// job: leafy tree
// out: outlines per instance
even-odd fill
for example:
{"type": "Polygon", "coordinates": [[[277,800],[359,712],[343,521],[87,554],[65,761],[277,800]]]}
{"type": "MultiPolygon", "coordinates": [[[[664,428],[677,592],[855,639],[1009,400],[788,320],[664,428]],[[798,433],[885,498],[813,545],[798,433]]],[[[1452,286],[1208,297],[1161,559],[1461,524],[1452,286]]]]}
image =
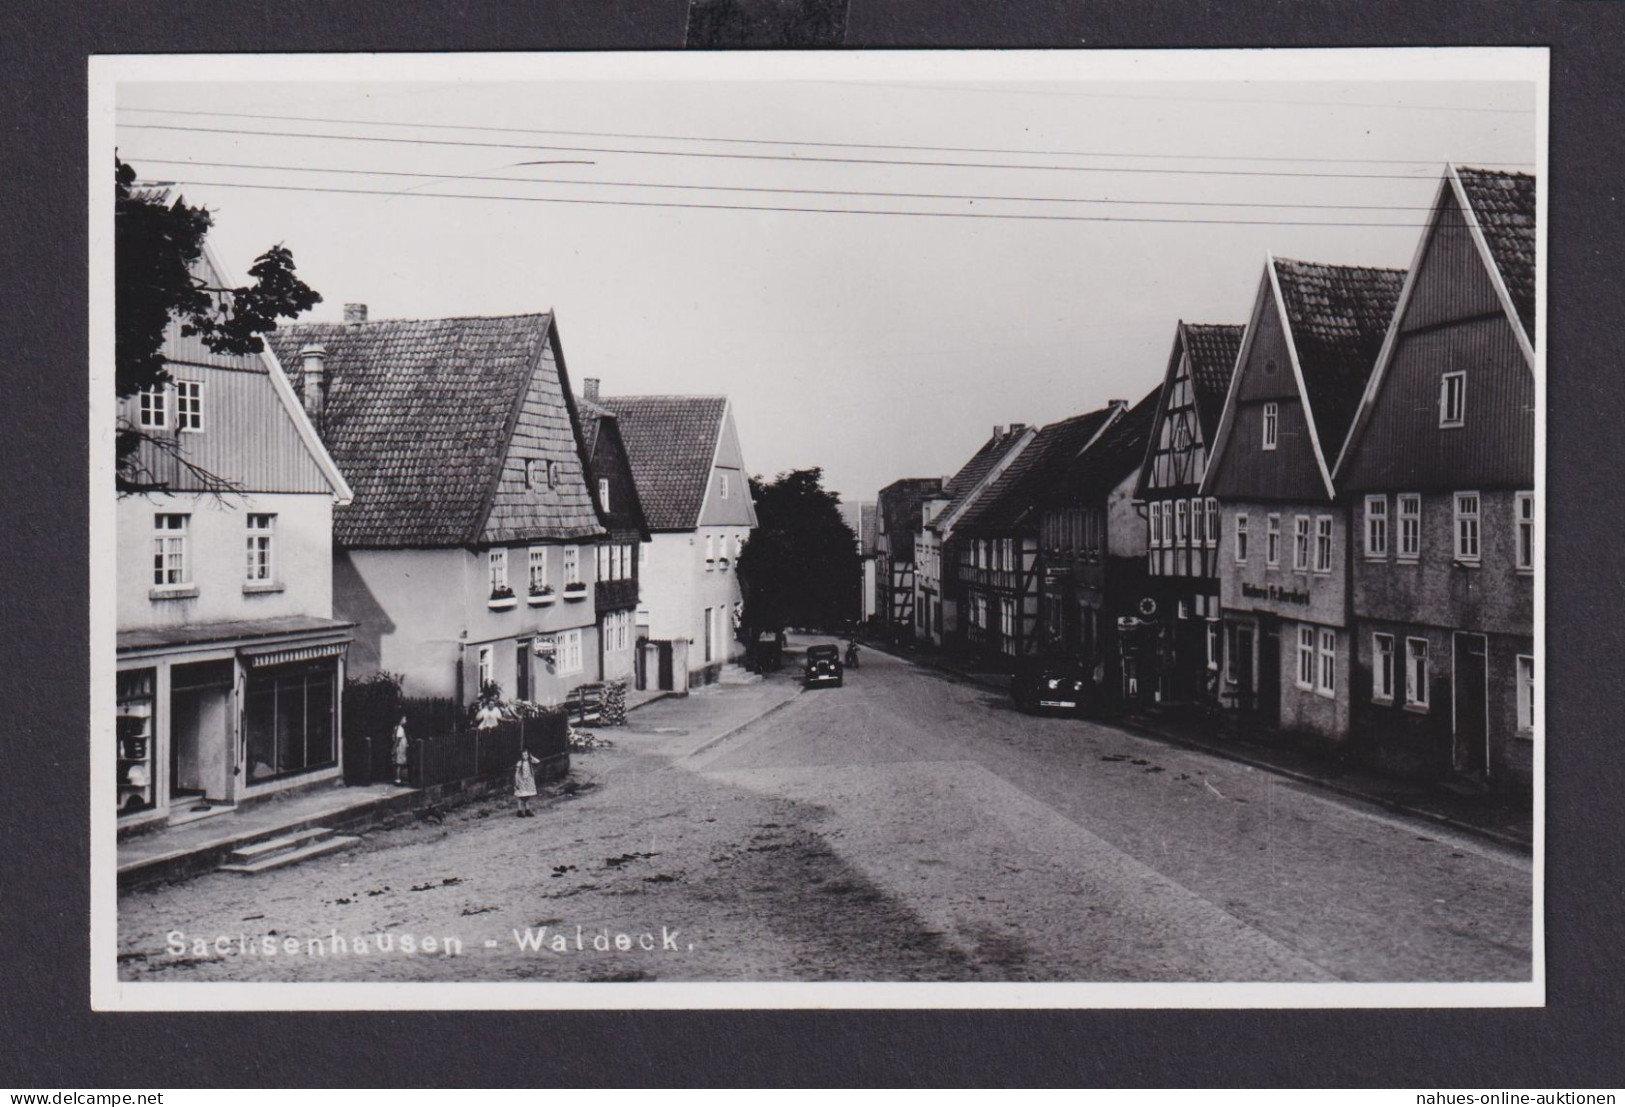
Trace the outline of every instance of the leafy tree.
{"type": "MultiPolygon", "coordinates": [[[[183,336],[198,336],[212,352],[227,354],[254,354],[265,348],[261,335],[276,328],[278,318],[292,319],[321,301],[321,297],[296,276],[292,253],[279,243],[260,255],[247,273],[254,283],[232,289],[211,285],[200,276],[204,242],[213,222],[208,209],[187,205],[182,197],[170,200],[166,189],[138,186],[135,169],[115,157],[115,389],[119,400],[171,382],[162,354],[165,332],[172,318],[179,319],[183,336]]],[[[231,491],[232,483],[186,460],[172,434],[148,432],[121,419],[116,434],[116,476],[119,493],[166,491],[166,487],[141,466],[137,452],[144,441],[176,459],[210,491],[231,491]]]]}
{"type": "Polygon", "coordinates": [[[857,611],[862,567],[856,548],[857,538],[841,516],[839,495],[822,488],[822,470],[816,467],[779,474],[770,484],[754,477],[750,483],[759,523],[739,557],[738,569],[746,599],[742,623],[750,634],[790,626],[835,628],[850,621],[857,611]]]}

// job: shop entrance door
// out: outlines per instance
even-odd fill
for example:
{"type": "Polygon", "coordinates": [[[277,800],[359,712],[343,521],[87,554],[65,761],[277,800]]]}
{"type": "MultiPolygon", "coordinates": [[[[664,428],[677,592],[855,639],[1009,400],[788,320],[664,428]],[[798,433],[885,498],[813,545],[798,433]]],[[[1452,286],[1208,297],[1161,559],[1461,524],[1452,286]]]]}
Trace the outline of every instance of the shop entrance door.
{"type": "Polygon", "coordinates": [[[1255,711],[1258,706],[1255,679],[1254,634],[1253,628],[1249,626],[1238,626],[1236,633],[1236,647],[1235,672],[1239,707],[1247,711],[1255,711]]]}
{"type": "Polygon", "coordinates": [[[1453,673],[1452,677],[1454,752],[1454,764],[1457,771],[1470,776],[1485,776],[1488,768],[1487,727],[1487,639],[1482,635],[1457,632],[1453,637],[1453,673]]]}
{"type": "Polygon", "coordinates": [[[177,807],[191,800],[229,802],[231,798],[233,730],[231,716],[233,666],[230,661],[175,667],[172,671],[171,706],[171,803],[177,807]]]}

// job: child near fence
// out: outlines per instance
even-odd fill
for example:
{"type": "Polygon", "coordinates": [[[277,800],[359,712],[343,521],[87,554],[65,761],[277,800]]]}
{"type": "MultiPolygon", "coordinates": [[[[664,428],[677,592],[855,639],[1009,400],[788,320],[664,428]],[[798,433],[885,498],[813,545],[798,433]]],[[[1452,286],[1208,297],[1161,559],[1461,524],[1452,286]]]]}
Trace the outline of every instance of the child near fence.
{"type": "Polygon", "coordinates": [[[537,794],[534,772],[532,766],[541,764],[540,760],[534,757],[527,748],[522,748],[514,770],[514,793],[517,804],[516,817],[533,817],[533,813],[529,808],[530,798],[537,794]]]}
{"type": "Polygon", "coordinates": [[[404,784],[407,770],[408,756],[408,742],[405,729],[406,717],[402,716],[395,729],[392,750],[392,760],[395,772],[395,784],[404,784]]]}

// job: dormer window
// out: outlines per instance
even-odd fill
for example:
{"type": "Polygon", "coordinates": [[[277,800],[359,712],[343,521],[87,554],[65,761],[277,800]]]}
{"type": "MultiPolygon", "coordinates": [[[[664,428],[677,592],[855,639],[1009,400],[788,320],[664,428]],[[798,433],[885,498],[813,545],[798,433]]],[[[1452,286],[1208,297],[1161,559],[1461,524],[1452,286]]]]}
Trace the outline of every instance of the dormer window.
{"type": "Polygon", "coordinates": [[[1464,425],[1465,389],[1465,372],[1459,371],[1444,374],[1441,381],[1440,398],[1440,421],[1438,425],[1442,428],[1459,427],[1464,425]]]}
{"type": "Polygon", "coordinates": [[[1263,419],[1262,450],[1271,451],[1277,449],[1279,414],[1277,402],[1268,402],[1263,405],[1263,419]]]}

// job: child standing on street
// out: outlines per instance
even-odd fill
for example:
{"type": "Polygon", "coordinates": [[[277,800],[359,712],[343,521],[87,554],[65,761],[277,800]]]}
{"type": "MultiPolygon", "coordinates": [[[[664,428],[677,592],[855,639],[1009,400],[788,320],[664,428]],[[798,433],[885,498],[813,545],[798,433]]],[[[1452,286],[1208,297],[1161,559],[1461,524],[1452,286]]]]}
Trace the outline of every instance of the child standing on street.
{"type": "Polygon", "coordinates": [[[532,766],[541,764],[540,760],[536,758],[526,749],[522,749],[514,770],[514,793],[517,805],[516,817],[534,817],[529,806],[530,798],[537,794],[534,772],[532,766]]]}
{"type": "Polygon", "coordinates": [[[406,783],[405,779],[408,757],[408,744],[405,727],[407,717],[403,716],[395,728],[392,751],[392,759],[395,770],[395,783],[401,785],[406,783]]]}

